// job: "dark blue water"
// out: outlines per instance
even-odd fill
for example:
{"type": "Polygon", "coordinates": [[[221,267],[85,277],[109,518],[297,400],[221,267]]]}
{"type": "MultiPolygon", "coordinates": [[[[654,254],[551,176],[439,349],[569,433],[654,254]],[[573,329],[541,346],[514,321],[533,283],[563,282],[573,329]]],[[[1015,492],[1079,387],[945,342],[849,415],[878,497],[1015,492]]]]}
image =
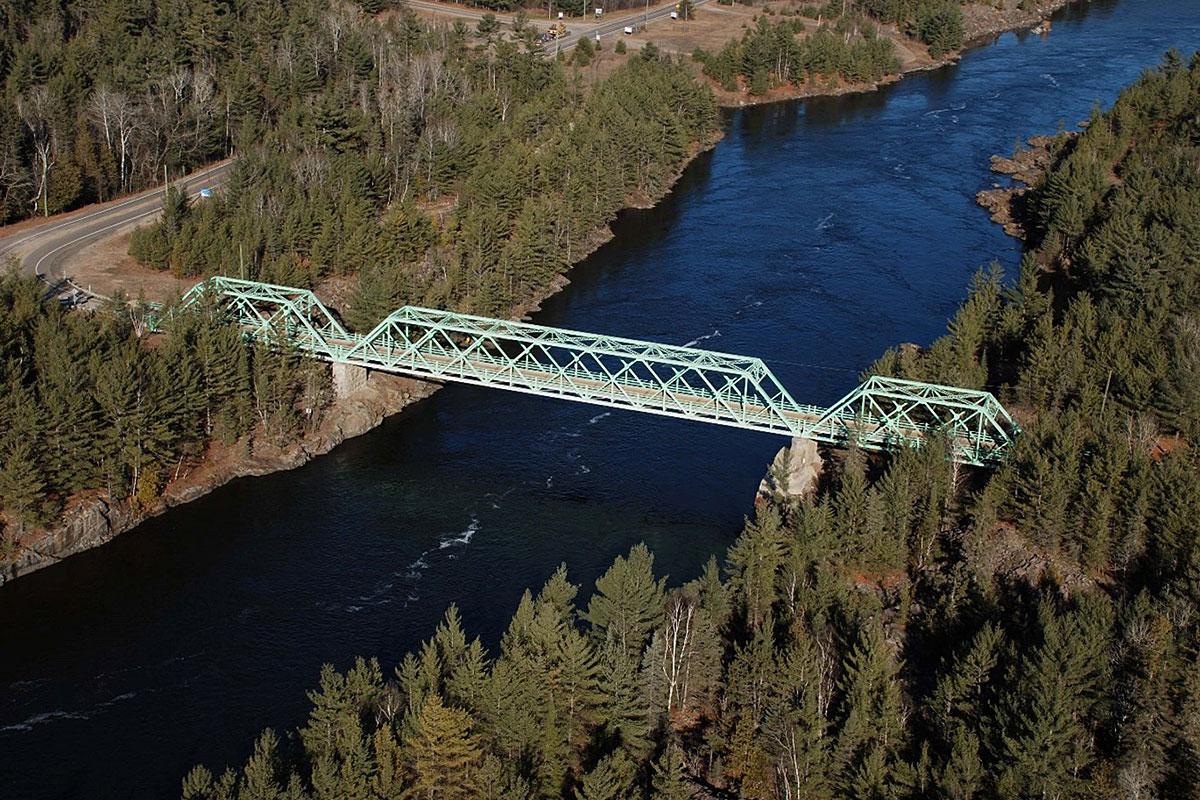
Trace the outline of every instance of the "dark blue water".
{"type": "MultiPolygon", "coordinates": [[[[456,387],[298,471],[236,483],[100,548],[0,589],[0,798],[116,798],[176,796],[181,775],[198,760],[217,767],[244,759],[260,727],[290,728],[302,720],[322,662],[347,667],[355,654],[378,655],[387,671],[432,628],[450,602],[459,604],[468,627],[493,644],[525,586],[538,586],[563,561],[576,582],[590,584],[613,556],[645,540],[674,582],[690,578],[735,537],[766,464],[782,441],[774,437],[486,390],[456,387]]],[[[1172,47],[1200,47],[1200,2],[1120,0],[1062,14],[1049,39],[1010,35],[968,54],[958,66],[907,79],[882,93],[747,110],[729,116],[725,141],[690,167],[673,195],[656,210],[625,215],[614,240],[572,274],[573,284],[538,315],[538,322],[762,356],[801,402],[829,402],[856,384],[857,373],[893,342],[928,342],[942,331],[976,269],[994,260],[1014,268],[1019,250],[973,203],[974,192],[990,184],[988,156],[1011,152],[1017,139],[1074,125],[1172,47]]]]}

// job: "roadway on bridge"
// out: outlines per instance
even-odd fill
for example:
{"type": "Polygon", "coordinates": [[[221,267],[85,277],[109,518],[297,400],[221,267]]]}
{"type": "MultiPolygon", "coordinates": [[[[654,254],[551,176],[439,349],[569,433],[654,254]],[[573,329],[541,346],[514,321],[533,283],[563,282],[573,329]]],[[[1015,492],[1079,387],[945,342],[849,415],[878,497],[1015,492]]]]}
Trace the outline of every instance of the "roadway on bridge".
{"type": "MultiPolygon", "coordinates": [[[[52,286],[67,277],[62,270],[63,265],[85,248],[120,232],[128,226],[150,219],[161,211],[163,190],[160,186],[132,196],[108,203],[89,206],[51,218],[39,224],[17,230],[7,235],[0,228],[0,259],[16,258],[23,274],[42,276],[52,286]]],[[[183,186],[191,197],[198,197],[203,190],[211,190],[222,185],[232,169],[232,159],[202,168],[174,182],[183,186]]]]}

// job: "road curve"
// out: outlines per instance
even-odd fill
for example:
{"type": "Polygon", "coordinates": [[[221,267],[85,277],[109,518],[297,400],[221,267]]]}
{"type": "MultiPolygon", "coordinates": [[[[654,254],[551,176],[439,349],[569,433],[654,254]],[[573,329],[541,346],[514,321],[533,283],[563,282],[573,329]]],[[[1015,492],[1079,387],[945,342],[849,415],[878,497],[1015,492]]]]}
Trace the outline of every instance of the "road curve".
{"type": "MultiPolygon", "coordinates": [[[[61,267],[69,258],[88,246],[118,232],[123,227],[150,217],[161,211],[162,188],[158,187],[118,201],[98,207],[86,207],[45,223],[4,236],[0,229],[0,258],[16,257],[21,273],[44,277],[49,284],[63,278],[61,267]]],[[[177,181],[194,198],[202,191],[220,186],[232,168],[232,159],[201,169],[177,181]]]]}

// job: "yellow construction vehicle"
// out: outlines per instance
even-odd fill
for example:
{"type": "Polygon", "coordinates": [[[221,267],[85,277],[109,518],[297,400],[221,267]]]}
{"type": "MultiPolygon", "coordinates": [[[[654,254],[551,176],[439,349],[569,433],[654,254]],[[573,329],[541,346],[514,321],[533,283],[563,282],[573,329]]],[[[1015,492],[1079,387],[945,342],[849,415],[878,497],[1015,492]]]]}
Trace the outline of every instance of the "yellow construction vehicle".
{"type": "Polygon", "coordinates": [[[545,43],[565,37],[568,32],[566,26],[562,21],[559,21],[538,36],[538,41],[545,43]]]}

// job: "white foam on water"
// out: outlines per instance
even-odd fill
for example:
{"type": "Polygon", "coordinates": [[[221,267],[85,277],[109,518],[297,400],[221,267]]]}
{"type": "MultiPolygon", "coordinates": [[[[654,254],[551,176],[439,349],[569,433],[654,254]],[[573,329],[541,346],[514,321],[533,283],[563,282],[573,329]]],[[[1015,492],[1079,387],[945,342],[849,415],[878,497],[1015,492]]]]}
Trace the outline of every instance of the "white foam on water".
{"type": "Polygon", "coordinates": [[[20,722],[0,726],[0,733],[7,732],[23,732],[32,730],[36,726],[66,720],[86,720],[117,703],[131,699],[137,696],[137,692],[129,691],[98,703],[90,709],[83,711],[70,711],[59,709],[38,713],[31,716],[20,722]]]}
{"type": "Polygon", "coordinates": [[[445,549],[457,545],[464,545],[469,544],[473,536],[479,529],[479,521],[477,517],[473,515],[467,528],[462,531],[458,535],[443,539],[439,543],[438,549],[445,549]]]}
{"type": "Polygon", "coordinates": [[[713,338],[719,337],[721,333],[719,329],[715,329],[710,333],[693,339],[682,346],[687,347],[691,347],[713,338]]]}
{"type": "Polygon", "coordinates": [[[65,719],[87,719],[86,715],[76,713],[63,710],[55,710],[36,714],[20,722],[0,727],[0,732],[15,732],[32,730],[34,726],[65,719]]]}
{"type": "Polygon", "coordinates": [[[429,563],[425,557],[428,553],[428,550],[417,559],[409,564],[407,568],[407,572],[402,575],[405,579],[416,580],[420,578],[424,570],[429,567],[429,563]]]}

